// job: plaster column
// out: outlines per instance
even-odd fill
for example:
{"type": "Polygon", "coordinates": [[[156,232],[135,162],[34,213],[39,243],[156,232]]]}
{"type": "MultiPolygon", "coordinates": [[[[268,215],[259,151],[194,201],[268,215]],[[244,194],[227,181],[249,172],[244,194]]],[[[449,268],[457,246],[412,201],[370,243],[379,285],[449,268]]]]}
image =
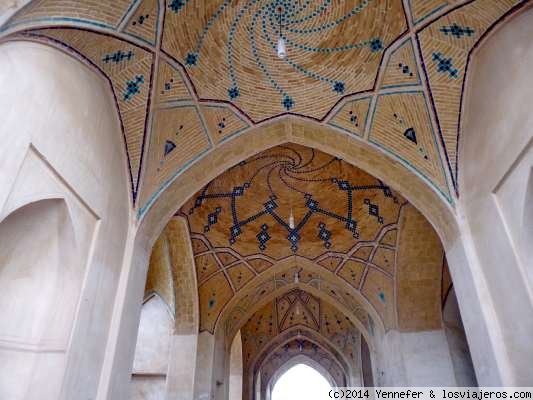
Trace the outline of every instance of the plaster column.
{"type": "MultiPolygon", "coordinates": [[[[41,44],[18,41],[0,45],[0,108],[2,112],[0,127],[0,222],[21,207],[43,200],[56,199],[66,204],[73,231],[68,237],[71,243],[62,241],[68,250],[61,250],[58,264],[60,279],[74,278],[46,293],[42,282],[38,282],[41,291],[25,299],[36,302],[27,306],[31,314],[17,313],[26,318],[52,300],[57,303],[50,310],[51,314],[41,332],[31,328],[18,338],[18,349],[10,354],[4,354],[8,362],[0,383],[0,397],[12,399],[94,399],[102,372],[112,315],[113,306],[122,269],[129,234],[133,229],[126,152],[111,89],[105,80],[93,70],[59,50],[41,44]],[[33,352],[37,359],[21,362],[14,359],[27,358],[33,352]],[[33,382],[22,383],[27,376],[33,382]],[[64,256],[75,252],[70,260],[64,256]]],[[[48,261],[43,257],[37,257],[37,262],[28,263],[29,259],[45,242],[37,240],[29,244],[27,251],[12,253],[6,261],[0,263],[0,274],[8,283],[30,281],[39,275],[29,273],[12,281],[4,269],[10,265],[30,265],[40,267],[48,261]]],[[[2,303],[0,309],[0,325],[7,329],[16,328],[17,321],[5,314],[14,309],[2,303]]],[[[17,300],[17,294],[8,295],[4,289],[4,301],[17,300]]],[[[42,218],[38,218],[36,227],[47,227],[42,218]]],[[[54,238],[53,229],[50,225],[47,240],[54,238]]],[[[5,239],[0,246],[6,250],[5,239]]],[[[22,269],[13,268],[19,275],[22,269]]]]}
{"type": "Polygon", "coordinates": [[[533,120],[531,116],[531,103],[533,99],[533,79],[531,73],[533,62],[533,9],[529,8],[509,19],[485,41],[473,55],[465,87],[459,147],[458,174],[459,196],[458,209],[462,219],[462,240],[469,245],[467,256],[471,265],[476,268],[479,275],[476,280],[485,284],[487,295],[480,300],[485,304],[492,302],[491,314],[487,316],[488,329],[496,335],[491,345],[498,349],[498,365],[500,380],[486,380],[493,367],[478,363],[469,328],[469,318],[463,311],[463,301],[458,278],[452,273],[468,339],[471,344],[472,356],[480,385],[529,386],[533,381],[531,333],[533,329],[533,271],[531,259],[532,223],[526,219],[526,208],[530,207],[527,196],[528,177],[533,167],[533,120]]]}
{"type": "Polygon", "coordinates": [[[195,376],[197,369],[194,362],[197,358],[197,354],[199,337],[197,334],[175,334],[171,337],[169,361],[169,368],[167,374],[167,384],[166,399],[171,400],[192,400],[194,392],[195,376]]]}
{"type": "Polygon", "coordinates": [[[447,342],[445,332],[441,330],[407,333],[391,330],[385,335],[380,347],[381,356],[380,375],[380,386],[387,386],[457,386],[454,373],[452,361],[447,342]]]}
{"type": "Polygon", "coordinates": [[[242,344],[241,334],[240,330],[235,337],[232,344],[231,349],[230,356],[229,391],[229,400],[242,400],[243,374],[242,344]]]}
{"type": "MultiPolygon", "coordinates": [[[[196,370],[194,382],[194,400],[211,400],[213,397],[214,372],[215,340],[215,336],[208,332],[201,332],[198,336],[197,354],[196,361],[196,370]]],[[[193,362],[191,359],[191,365],[193,362]]]]}

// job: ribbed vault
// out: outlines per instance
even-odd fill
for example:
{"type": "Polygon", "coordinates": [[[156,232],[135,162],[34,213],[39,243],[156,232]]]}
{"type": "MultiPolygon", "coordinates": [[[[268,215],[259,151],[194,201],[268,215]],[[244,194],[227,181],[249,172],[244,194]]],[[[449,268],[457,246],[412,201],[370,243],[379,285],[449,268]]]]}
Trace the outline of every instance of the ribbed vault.
{"type": "Polygon", "coordinates": [[[266,387],[279,369],[296,357],[304,356],[312,360],[330,375],[335,383],[342,386],[347,384],[360,368],[360,359],[359,355],[361,332],[351,323],[350,319],[333,305],[301,289],[290,289],[254,313],[241,329],[243,344],[243,370],[245,374],[243,386],[245,396],[250,394],[254,384],[254,379],[259,372],[261,376],[262,393],[266,391],[266,387]]]}
{"type": "Polygon", "coordinates": [[[462,91],[471,52],[488,31],[509,13],[527,2],[523,0],[483,0],[467,1],[417,0],[330,1],[326,2],[271,0],[244,1],[156,0],[81,1],[59,0],[16,1],[12,8],[0,9],[2,19],[15,12],[0,28],[0,36],[7,40],[32,40],[59,48],[95,69],[108,81],[121,123],[128,157],[132,196],[142,218],[164,191],[186,170],[205,156],[266,121],[284,115],[319,121],[355,140],[361,140],[384,152],[419,176],[447,202],[453,203],[457,171],[457,149],[462,91]],[[281,23],[288,50],[288,58],[280,61],[274,50],[281,23]]]}
{"type": "Polygon", "coordinates": [[[239,163],[206,185],[181,207],[154,247],[147,289],[164,290],[165,273],[155,271],[170,268],[175,276],[186,276],[178,271],[193,271],[199,289],[193,294],[198,305],[199,331],[215,335],[227,351],[239,330],[242,336],[244,392],[250,394],[260,370],[262,390],[291,359],[302,355],[328,371],[335,382],[351,383],[361,375],[360,350],[363,339],[372,351],[376,341],[391,329],[412,330],[438,329],[441,325],[442,288],[449,280],[443,272],[443,251],[441,242],[429,222],[404,198],[385,183],[344,161],[312,148],[287,143],[263,151],[239,163]],[[187,262],[165,255],[165,250],[179,248],[188,253],[187,262]],[[180,242],[184,236],[188,244],[180,242]]]}

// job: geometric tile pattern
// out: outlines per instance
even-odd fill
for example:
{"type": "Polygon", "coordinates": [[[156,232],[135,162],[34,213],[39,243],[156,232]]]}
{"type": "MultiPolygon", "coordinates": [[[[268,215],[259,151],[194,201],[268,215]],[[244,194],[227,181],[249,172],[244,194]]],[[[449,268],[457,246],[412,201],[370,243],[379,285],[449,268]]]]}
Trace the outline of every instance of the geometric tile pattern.
{"type": "Polygon", "coordinates": [[[458,125],[459,121],[463,86],[469,55],[475,45],[483,35],[492,25],[515,5],[522,2],[517,0],[477,0],[466,5],[443,16],[417,34],[422,50],[422,54],[428,75],[429,83],[446,151],[451,168],[452,176],[456,179],[458,125]]]}
{"type": "Polygon", "coordinates": [[[347,252],[359,241],[374,240],[383,227],[397,221],[400,208],[404,200],[395,192],[380,181],[341,160],[316,150],[297,145],[289,144],[267,150],[240,163],[216,178],[188,201],[181,209],[188,219],[192,232],[203,236],[215,248],[231,247],[233,251],[244,257],[260,255],[276,261],[294,254],[314,259],[328,251],[347,252]],[[216,221],[207,232],[204,227],[209,216],[216,209],[221,209],[216,221]]]}
{"type": "Polygon", "coordinates": [[[371,99],[369,97],[346,102],[342,108],[330,119],[328,123],[333,126],[341,129],[351,134],[359,136],[363,136],[368,114],[371,99]]]}
{"type": "Polygon", "coordinates": [[[165,52],[184,65],[201,98],[230,101],[256,122],[284,112],[293,112],[321,119],[343,95],[372,89],[384,49],[407,28],[401,1],[329,1],[313,4],[309,1],[291,2],[255,0],[234,4],[227,0],[212,1],[208,3],[197,0],[181,2],[182,7],[171,7],[167,10],[162,48],[165,52]],[[279,34],[280,21],[287,46],[288,56],[284,59],[277,58],[275,49],[279,34]],[[377,17],[381,24],[374,23],[377,17]],[[216,32],[227,32],[223,36],[216,32]],[[321,101],[309,101],[314,98],[321,101]]]}
{"type": "Polygon", "coordinates": [[[360,333],[354,325],[341,313],[328,303],[322,301],[302,290],[295,289],[290,291],[270,302],[255,313],[241,329],[241,334],[243,345],[243,361],[244,371],[256,371],[264,366],[268,366],[274,359],[279,358],[270,372],[272,373],[291,358],[304,354],[309,356],[331,372],[334,378],[341,382],[345,379],[345,372],[338,361],[341,354],[343,362],[354,366],[358,365],[360,333]],[[331,371],[332,366],[334,361],[335,371],[331,371]],[[325,348],[320,346],[329,346],[329,351],[325,348]],[[279,360],[280,354],[283,361],[279,360]]]}
{"type": "Polygon", "coordinates": [[[202,105],[200,108],[206,122],[206,125],[215,143],[219,144],[225,141],[243,131],[249,127],[249,124],[240,117],[228,107],[217,105],[202,105]]]}
{"type": "Polygon", "coordinates": [[[408,161],[431,183],[444,195],[449,197],[444,168],[440,155],[436,137],[432,127],[426,100],[423,92],[403,92],[405,93],[389,94],[379,96],[376,109],[373,118],[370,136],[370,141],[403,159],[408,161]]]}
{"type": "MultiPolygon", "coordinates": [[[[180,210],[180,214],[187,218],[192,236],[199,285],[207,290],[213,288],[217,295],[227,299],[239,296],[253,279],[294,255],[310,260],[337,279],[341,279],[365,297],[374,308],[387,328],[395,325],[394,286],[398,223],[401,211],[407,203],[398,193],[362,171],[322,152],[294,144],[288,144],[267,150],[242,162],[216,178],[188,201],[180,210]]],[[[294,324],[315,328],[319,320],[320,311],[310,296],[303,299],[289,297],[276,305],[281,313],[292,310],[289,317],[278,316],[280,330],[290,329],[294,324]]],[[[212,331],[220,317],[215,311],[200,316],[202,329],[212,331]]],[[[332,281],[322,283],[321,289],[340,295],[343,291],[332,281]]],[[[283,275],[278,279],[293,281],[296,277],[283,275]]],[[[420,145],[425,143],[421,134],[416,137],[420,145]]],[[[305,283],[307,278],[298,274],[298,279],[305,283]]],[[[250,308],[242,304],[243,311],[250,308]]],[[[402,136],[402,141],[411,142],[402,136]]],[[[344,303],[340,297],[335,300],[344,303]]]]}
{"type": "MultiPolygon", "coordinates": [[[[148,124],[162,103],[185,102],[196,107],[202,121],[207,124],[211,143],[204,151],[211,151],[258,122],[288,113],[320,120],[366,140],[369,133],[365,131],[367,115],[391,118],[389,110],[380,110],[386,94],[394,93],[403,97],[408,87],[428,81],[429,88],[425,102],[411,101],[417,109],[409,110],[420,129],[407,127],[399,134],[389,126],[383,126],[387,139],[374,130],[370,134],[370,142],[386,149],[394,157],[425,178],[451,201],[449,193],[456,179],[457,149],[463,84],[471,51],[485,34],[515,6],[525,4],[525,0],[477,0],[466,2],[451,0],[378,0],[361,2],[354,0],[333,0],[314,5],[308,0],[293,3],[274,0],[255,0],[244,2],[187,0],[166,2],[164,9],[159,9],[159,1],[34,0],[17,12],[0,30],[0,35],[34,34],[33,38],[63,48],[84,62],[96,65],[110,82],[117,100],[117,110],[121,119],[130,170],[133,199],[138,198],[139,176],[145,157],[156,157],[142,153],[154,149],[143,142],[149,131],[148,124]],[[286,42],[288,56],[284,60],[277,57],[275,47],[280,34],[286,42]],[[433,125],[436,144],[427,149],[417,145],[425,141],[433,125]],[[440,163],[450,170],[452,182],[447,183],[440,163]],[[158,69],[152,77],[156,53],[159,57],[158,69]],[[229,101],[236,107],[221,108],[229,101]]],[[[142,195],[144,202],[134,201],[141,217],[176,176],[200,157],[194,145],[185,165],[178,163],[161,185],[160,177],[143,174],[150,192],[142,195]]],[[[392,112],[405,119],[396,103],[392,112]]],[[[396,121],[381,121],[392,126],[396,121]]]]}
{"type": "Polygon", "coordinates": [[[32,31],[31,35],[49,40],[71,52],[75,51],[100,69],[111,82],[123,129],[125,134],[126,144],[131,172],[133,192],[137,193],[137,187],[141,164],[142,151],[145,135],[147,112],[149,108],[153,61],[154,61],[153,53],[143,48],[115,37],[80,29],[60,28],[52,28],[32,31]]]}
{"type": "Polygon", "coordinates": [[[127,23],[124,32],[149,44],[155,45],[157,33],[159,10],[159,0],[142,0],[141,2],[127,23]]]}
{"type": "Polygon", "coordinates": [[[418,85],[421,83],[419,78],[417,64],[415,59],[412,41],[408,39],[397,49],[392,53],[386,67],[382,84],[382,88],[386,88],[402,86],[409,86],[418,85]]]}

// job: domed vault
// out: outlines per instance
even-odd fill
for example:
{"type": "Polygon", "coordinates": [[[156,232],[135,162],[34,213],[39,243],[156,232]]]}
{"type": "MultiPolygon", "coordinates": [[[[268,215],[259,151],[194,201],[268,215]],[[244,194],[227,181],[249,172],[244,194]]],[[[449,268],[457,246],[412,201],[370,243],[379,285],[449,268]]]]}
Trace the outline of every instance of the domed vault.
{"type": "Polygon", "coordinates": [[[118,0],[113,2],[54,0],[30,1],[0,28],[0,36],[6,40],[32,40],[58,47],[84,62],[107,79],[114,96],[125,141],[133,200],[141,217],[147,212],[165,189],[192,164],[257,125],[283,115],[305,118],[325,123],[333,129],[380,148],[420,176],[447,202],[453,202],[456,175],[458,126],[463,84],[470,53],[485,32],[524,0],[479,0],[473,1],[437,0],[331,0],[320,2],[308,0],[220,0],[207,2],[198,0],[118,0]],[[274,47],[281,33],[287,45],[288,57],[279,60],[274,47]]]}
{"type": "Polygon", "coordinates": [[[56,47],[80,60],[109,83],[125,143],[133,204],[139,223],[169,191],[165,202],[172,204],[181,177],[209,156],[242,154],[244,139],[261,147],[256,154],[230,167],[200,190],[190,182],[179,198],[190,198],[171,207],[178,208],[153,248],[144,297],[157,293],[172,311],[176,331],[211,334],[226,351],[240,330],[242,338],[245,397],[250,398],[259,381],[262,394],[295,359],[316,366],[335,384],[360,384],[364,347],[374,350],[375,340],[393,329],[405,332],[442,328],[442,302],[451,284],[439,238],[425,217],[395,188],[337,157],[309,147],[280,141],[279,129],[299,129],[299,136],[321,133],[369,147],[398,171],[408,174],[449,211],[457,199],[457,148],[463,85],[472,50],[490,29],[525,0],[328,0],[324,1],[252,0],[120,0],[113,1],[31,0],[0,28],[1,40],[30,40],[56,47]],[[288,56],[282,60],[276,56],[276,41],[281,35],[287,44],[288,56]],[[276,135],[276,146],[268,149],[261,136],[276,135]]]}
{"type": "MultiPolygon", "coordinates": [[[[244,376],[243,389],[247,399],[251,395],[259,372],[262,392],[276,380],[282,370],[295,358],[310,365],[319,365],[335,384],[360,384],[362,340],[372,348],[375,339],[391,329],[414,331],[441,328],[442,289],[450,284],[443,260],[444,256],[440,240],[429,223],[409,202],[385,183],[338,158],[308,147],[287,143],[264,151],[234,166],[205,186],[178,210],[173,220],[187,221],[198,290],[199,330],[222,337],[227,348],[237,333],[241,332],[244,376]]],[[[161,267],[167,257],[161,254],[162,240],[172,247],[177,243],[171,222],[154,248],[148,279],[147,295],[169,285],[164,283],[182,276],[171,260],[169,267],[161,267]]]]}

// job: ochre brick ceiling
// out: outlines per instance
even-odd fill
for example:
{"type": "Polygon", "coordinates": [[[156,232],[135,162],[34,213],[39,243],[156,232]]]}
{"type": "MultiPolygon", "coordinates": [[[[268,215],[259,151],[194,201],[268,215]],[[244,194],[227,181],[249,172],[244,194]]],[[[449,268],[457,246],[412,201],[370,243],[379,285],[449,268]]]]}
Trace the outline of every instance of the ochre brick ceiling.
{"type": "MultiPolygon", "coordinates": [[[[2,39],[35,41],[57,47],[91,67],[107,80],[116,104],[127,153],[132,196],[140,219],[174,180],[198,160],[230,144],[238,136],[247,135],[252,142],[259,126],[268,127],[267,119],[302,118],[341,133],[352,140],[363,141],[392,157],[426,182],[446,202],[453,204],[456,189],[458,140],[463,86],[471,53],[485,33],[509,13],[527,1],[521,0],[186,0],[34,0],[0,28],[2,39]],[[283,61],[277,57],[275,49],[280,21],[289,56],[283,61]]],[[[338,158],[303,146],[288,144],[266,150],[235,165],[194,195],[181,209],[158,241],[152,257],[147,290],[159,293],[190,331],[196,328],[193,302],[181,304],[175,296],[179,289],[195,287],[191,264],[194,257],[198,287],[199,330],[212,332],[221,327],[229,340],[242,328],[245,361],[250,369],[261,367],[270,378],[288,359],[302,353],[328,370],[336,382],[343,382],[347,374],[346,363],[355,362],[362,333],[370,340],[375,326],[408,330],[433,329],[441,325],[441,297],[450,284],[448,274],[442,283],[442,245],[426,219],[393,188],[338,158]],[[193,246],[188,263],[183,263],[187,221],[193,246]]]]}
{"type": "MultiPolygon", "coordinates": [[[[300,289],[293,289],[270,302],[255,313],[241,329],[243,349],[243,370],[256,372],[261,369],[262,385],[266,386],[276,371],[292,358],[303,355],[323,366],[339,386],[345,386],[349,374],[348,365],[358,365],[361,334],[345,315],[329,304],[300,289]]],[[[245,393],[250,390],[245,379],[244,389],[245,393]]]]}
{"type": "Polygon", "coordinates": [[[318,120],[327,126],[366,141],[388,153],[426,181],[447,201],[452,202],[456,176],[457,142],[463,84],[471,51],[488,30],[508,13],[525,2],[521,0],[412,0],[405,2],[398,0],[215,0],[130,0],[105,1],[85,0],[34,0],[16,14],[0,29],[0,34],[7,39],[35,40],[61,48],[97,70],[108,80],[115,97],[124,135],[130,170],[132,195],[141,218],[173,180],[200,158],[256,126],[260,121],[286,114],[318,120]],[[288,52],[287,60],[279,60],[273,47],[278,37],[280,20],[288,52]]]}
{"type": "MultiPolygon", "coordinates": [[[[313,149],[292,144],[287,144],[267,150],[240,163],[211,182],[182,207],[181,212],[189,221],[200,295],[201,328],[212,330],[225,304],[250,281],[273,265],[296,255],[309,260],[344,280],[356,290],[366,291],[370,287],[377,292],[370,301],[385,304],[392,301],[395,253],[399,214],[406,202],[399,194],[377,179],[339,159],[313,149]],[[292,228],[290,221],[291,212],[294,222],[292,228]]],[[[384,318],[389,321],[392,316],[384,308],[384,318]]]]}

